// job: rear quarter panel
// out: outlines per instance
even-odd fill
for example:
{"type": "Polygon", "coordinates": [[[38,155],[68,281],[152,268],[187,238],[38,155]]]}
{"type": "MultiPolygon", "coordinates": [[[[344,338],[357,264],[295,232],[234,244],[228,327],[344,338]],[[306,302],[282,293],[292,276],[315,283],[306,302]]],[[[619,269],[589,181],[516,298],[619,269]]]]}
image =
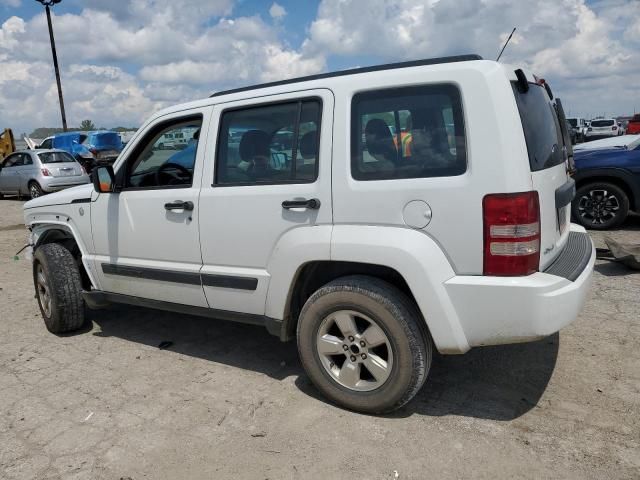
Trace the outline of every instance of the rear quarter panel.
{"type": "Polygon", "coordinates": [[[375,76],[360,80],[358,75],[338,80],[335,87],[336,101],[333,170],[334,222],[338,224],[386,225],[407,228],[403,216],[403,209],[411,200],[422,200],[432,208],[432,220],[421,231],[439,245],[457,274],[481,274],[483,269],[483,240],[482,199],[489,193],[529,191],[532,187],[525,141],[511,87],[503,66],[494,62],[477,61],[466,63],[410,68],[393,71],[384,71],[375,76]],[[394,180],[357,181],[352,178],[350,141],[351,101],[355,93],[376,89],[441,83],[454,84],[459,88],[462,99],[467,153],[467,171],[461,176],[394,180]]]}

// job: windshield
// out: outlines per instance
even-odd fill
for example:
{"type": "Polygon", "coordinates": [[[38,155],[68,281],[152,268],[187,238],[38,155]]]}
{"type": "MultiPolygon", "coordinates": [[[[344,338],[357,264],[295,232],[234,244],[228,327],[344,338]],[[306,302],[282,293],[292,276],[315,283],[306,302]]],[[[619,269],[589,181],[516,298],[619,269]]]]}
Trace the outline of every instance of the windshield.
{"type": "Polygon", "coordinates": [[[577,119],[575,118],[568,118],[567,120],[572,127],[577,127],[577,119]]]}
{"type": "Polygon", "coordinates": [[[590,123],[592,127],[606,127],[613,126],[615,122],[613,121],[615,120],[594,120],[590,123]]]}
{"type": "Polygon", "coordinates": [[[529,84],[528,92],[521,92],[514,82],[513,89],[521,120],[527,147],[531,171],[538,171],[558,165],[564,162],[563,147],[563,137],[557,115],[543,87],[535,84],[529,84]]]}
{"type": "Polygon", "coordinates": [[[66,163],[75,162],[74,158],[66,152],[47,152],[43,153],[39,153],[38,155],[42,163],[46,164],[57,163],[66,163]]]}

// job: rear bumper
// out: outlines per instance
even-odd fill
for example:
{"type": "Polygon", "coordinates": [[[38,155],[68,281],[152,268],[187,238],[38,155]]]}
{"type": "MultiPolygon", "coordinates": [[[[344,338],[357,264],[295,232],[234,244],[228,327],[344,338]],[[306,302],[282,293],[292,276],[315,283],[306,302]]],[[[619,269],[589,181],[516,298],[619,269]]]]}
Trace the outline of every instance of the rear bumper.
{"type": "Polygon", "coordinates": [[[48,192],[53,192],[65,189],[71,187],[84,184],[90,183],[90,179],[88,175],[79,175],[81,176],[58,177],[45,178],[42,181],[41,187],[43,191],[48,192]]]}
{"type": "Polygon", "coordinates": [[[576,319],[586,300],[595,261],[595,248],[584,228],[571,224],[571,231],[575,241],[573,246],[568,244],[555,262],[544,272],[540,272],[524,277],[457,276],[445,282],[445,287],[456,312],[469,346],[479,346],[515,343],[535,340],[555,333],[576,319]]]}
{"type": "Polygon", "coordinates": [[[599,139],[606,138],[615,137],[619,135],[618,131],[612,131],[611,133],[595,132],[586,132],[585,134],[585,138],[594,139],[599,139]]]}

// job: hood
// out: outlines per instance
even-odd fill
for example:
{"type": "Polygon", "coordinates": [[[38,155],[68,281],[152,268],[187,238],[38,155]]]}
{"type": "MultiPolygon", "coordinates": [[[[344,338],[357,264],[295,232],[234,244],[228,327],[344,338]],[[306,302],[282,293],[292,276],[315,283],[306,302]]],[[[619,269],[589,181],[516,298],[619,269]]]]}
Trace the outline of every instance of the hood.
{"type": "Polygon", "coordinates": [[[94,192],[94,187],[92,183],[89,183],[70,188],[36,198],[25,203],[23,208],[28,209],[48,206],[53,205],[67,204],[71,203],[75,200],[91,199],[94,192]]]}
{"type": "Polygon", "coordinates": [[[623,148],[604,148],[600,149],[586,150],[581,150],[573,153],[576,159],[580,158],[585,159],[583,158],[588,158],[594,156],[601,156],[601,155],[605,156],[613,154],[628,151],[623,148]]]}

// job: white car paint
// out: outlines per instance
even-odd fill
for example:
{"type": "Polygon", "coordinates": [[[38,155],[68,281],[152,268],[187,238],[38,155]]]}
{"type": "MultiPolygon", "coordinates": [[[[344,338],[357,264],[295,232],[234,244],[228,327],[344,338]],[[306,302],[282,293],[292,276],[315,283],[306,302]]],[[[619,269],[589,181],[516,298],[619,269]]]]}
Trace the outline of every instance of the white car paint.
{"type": "Polygon", "coordinates": [[[597,140],[580,144],[574,146],[574,151],[601,149],[605,149],[618,147],[630,149],[630,150],[640,145],[640,133],[635,135],[625,135],[597,140]]]}
{"type": "MultiPolygon", "coordinates": [[[[563,250],[569,231],[559,232],[553,192],[568,179],[564,165],[532,173],[529,166],[525,139],[511,84],[516,81],[515,67],[490,61],[473,61],[396,69],[325,78],[232,93],[168,108],[152,116],[136,133],[115,162],[114,171],[121,170],[149,131],[165,120],[198,113],[204,116],[191,188],[145,190],[100,194],[79,187],[25,204],[25,222],[35,231],[66,225],[81,244],[83,263],[96,290],[219,310],[260,315],[283,321],[287,313],[290,291],[300,269],[310,261],[347,261],[389,266],[406,280],[440,352],[463,353],[473,346],[529,340],[552,333],[573,320],[584,303],[594,259],[575,282],[541,272],[524,277],[484,277],[482,202],[485,194],[537,191],[540,198],[542,248],[539,268],[542,272],[563,250]],[[377,181],[355,181],[350,174],[351,99],[355,93],[375,89],[445,82],[457,86],[461,92],[467,148],[467,172],[459,176],[377,181]],[[310,97],[322,97],[322,111],[319,178],[309,184],[211,187],[220,113],[226,108],[310,97]],[[104,274],[101,265],[107,262],[126,267],[258,279],[255,290],[201,286],[104,274]],[[415,201],[429,206],[430,219],[423,228],[411,228],[402,216],[406,204],[415,201]],[[283,211],[280,202],[299,197],[320,199],[320,210],[283,211]],[[194,212],[166,213],[162,203],[179,199],[194,202],[194,212]],[[68,202],[91,197],[91,202],[76,205],[68,202]],[[79,208],[90,210],[91,214],[79,218],[79,208]]],[[[535,81],[531,73],[525,72],[530,82],[535,81]]]]}
{"type": "Polygon", "coordinates": [[[616,120],[611,118],[603,119],[605,118],[601,118],[592,120],[585,134],[585,138],[602,137],[615,137],[620,135],[620,129],[616,120]],[[608,125],[598,126],[594,126],[594,122],[606,122],[608,125]]]}

